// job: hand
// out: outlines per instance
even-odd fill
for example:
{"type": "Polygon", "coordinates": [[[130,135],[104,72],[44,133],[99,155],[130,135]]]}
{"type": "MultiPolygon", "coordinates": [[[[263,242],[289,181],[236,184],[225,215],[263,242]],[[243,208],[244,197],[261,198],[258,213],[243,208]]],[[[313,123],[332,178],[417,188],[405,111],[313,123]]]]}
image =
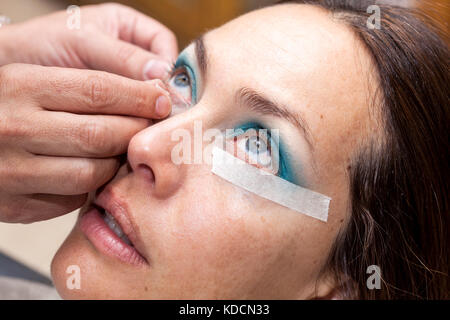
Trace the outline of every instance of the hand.
{"type": "Polygon", "coordinates": [[[80,24],[80,29],[69,29],[68,24],[69,14],[64,11],[41,17],[19,24],[8,25],[0,28],[0,66],[11,63],[27,63],[48,66],[53,66],[101,70],[138,80],[161,79],[165,77],[170,67],[169,63],[175,61],[178,51],[176,39],[173,33],[160,23],[131,8],[117,4],[104,4],[81,7],[80,24]]]}
{"type": "Polygon", "coordinates": [[[169,94],[165,91],[163,82],[159,80],[145,82],[133,80],[104,72],[20,64],[10,64],[0,68],[0,221],[25,223],[48,219],[70,212],[82,206],[87,197],[87,193],[95,190],[112,178],[119,166],[118,155],[125,153],[131,137],[151,124],[150,119],[162,119],[170,113],[169,94]]]}

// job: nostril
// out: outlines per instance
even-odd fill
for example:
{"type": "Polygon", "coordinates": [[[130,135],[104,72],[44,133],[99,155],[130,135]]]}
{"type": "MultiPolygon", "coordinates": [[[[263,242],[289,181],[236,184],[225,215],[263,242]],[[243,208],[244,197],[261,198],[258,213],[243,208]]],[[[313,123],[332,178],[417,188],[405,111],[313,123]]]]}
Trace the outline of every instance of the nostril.
{"type": "Polygon", "coordinates": [[[136,171],[139,175],[143,176],[146,180],[151,182],[153,185],[155,182],[155,177],[152,169],[148,166],[144,164],[140,164],[137,168],[136,171]]]}

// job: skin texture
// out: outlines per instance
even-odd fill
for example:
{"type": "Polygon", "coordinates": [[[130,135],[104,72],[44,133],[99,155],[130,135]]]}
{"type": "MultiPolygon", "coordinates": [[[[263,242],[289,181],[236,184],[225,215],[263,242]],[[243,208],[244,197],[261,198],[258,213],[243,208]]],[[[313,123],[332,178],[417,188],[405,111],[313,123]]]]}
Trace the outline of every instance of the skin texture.
{"type": "Polygon", "coordinates": [[[140,250],[149,263],[138,267],[125,264],[98,252],[76,226],[53,260],[52,271],[54,283],[63,298],[104,298],[171,299],[188,298],[192,299],[223,298],[228,299],[279,298],[284,299],[339,298],[339,291],[330,275],[321,271],[338,231],[344,227],[349,214],[349,198],[347,169],[351,156],[376,127],[376,120],[369,113],[369,103],[376,83],[371,78],[371,61],[351,32],[344,26],[333,21],[326,12],[313,7],[300,5],[279,5],[247,14],[207,34],[204,39],[208,55],[208,72],[199,82],[199,102],[189,110],[146,129],[132,138],[128,151],[129,166],[124,166],[103,191],[115,197],[128,212],[144,250],[140,250]],[[234,128],[253,119],[265,122],[271,128],[279,128],[281,139],[293,158],[292,168],[300,170],[310,189],[332,197],[328,222],[324,223],[248,193],[212,174],[210,164],[174,166],[170,151],[177,142],[172,141],[171,134],[175,129],[182,128],[192,131],[194,120],[201,120],[204,128],[234,128]],[[284,119],[258,115],[234,102],[235,92],[242,87],[253,88],[301,115],[309,126],[313,149],[309,148],[303,133],[284,119]],[[71,265],[79,265],[81,272],[81,290],[66,289],[66,268],[71,265]]]}
{"type": "Polygon", "coordinates": [[[68,30],[67,25],[68,15],[65,11],[0,28],[0,141],[0,222],[27,223],[48,219],[71,212],[81,206],[87,200],[87,193],[95,190],[113,177],[119,166],[118,155],[125,153],[131,137],[148,126],[152,119],[162,119],[170,113],[170,96],[158,80],[148,83],[136,80],[149,80],[151,75],[166,77],[167,70],[162,74],[148,68],[148,62],[163,61],[167,68],[167,61],[175,59],[178,49],[173,33],[156,21],[130,8],[115,4],[82,7],[80,29],[68,30]],[[166,97],[166,110],[159,114],[156,103],[161,96],[166,97]]]}

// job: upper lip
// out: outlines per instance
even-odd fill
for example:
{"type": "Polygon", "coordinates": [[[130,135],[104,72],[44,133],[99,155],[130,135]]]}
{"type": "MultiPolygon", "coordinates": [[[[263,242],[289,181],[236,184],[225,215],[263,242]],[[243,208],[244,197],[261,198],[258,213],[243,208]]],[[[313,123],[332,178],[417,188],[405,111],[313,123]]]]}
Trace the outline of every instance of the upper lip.
{"type": "Polygon", "coordinates": [[[117,197],[113,191],[109,188],[105,188],[102,192],[95,197],[94,204],[101,207],[109,213],[117,222],[134,247],[143,258],[147,261],[146,257],[143,253],[144,246],[137,234],[136,230],[138,230],[136,226],[130,216],[126,202],[117,197]]]}

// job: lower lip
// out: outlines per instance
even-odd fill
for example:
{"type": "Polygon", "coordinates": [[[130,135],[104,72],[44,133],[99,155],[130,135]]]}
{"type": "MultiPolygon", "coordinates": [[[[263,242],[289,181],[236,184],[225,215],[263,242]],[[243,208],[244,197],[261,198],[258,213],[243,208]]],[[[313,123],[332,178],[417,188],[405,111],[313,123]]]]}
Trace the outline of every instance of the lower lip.
{"type": "Polygon", "coordinates": [[[102,215],[98,209],[92,208],[81,216],[80,225],[81,230],[92,244],[102,253],[107,256],[115,258],[125,263],[137,266],[145,264],[146,262],[136,249],[130,246],[123,241],[109,228],[104,220],[102,215]]]}

